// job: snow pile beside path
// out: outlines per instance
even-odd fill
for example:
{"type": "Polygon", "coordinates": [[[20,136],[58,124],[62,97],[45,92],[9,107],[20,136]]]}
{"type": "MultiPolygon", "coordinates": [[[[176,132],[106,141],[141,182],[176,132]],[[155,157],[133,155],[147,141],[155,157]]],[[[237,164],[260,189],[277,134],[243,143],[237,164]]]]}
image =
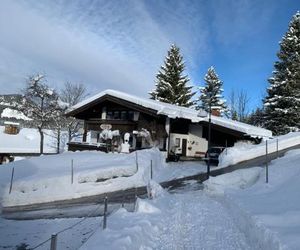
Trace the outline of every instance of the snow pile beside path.
{"type": "MultiPolygon", "coordinates": [[[[222,152],[222,153],[219,157],[219,167],[225,167],[236,164],[240,162],[246,161],[257,157],[265,155],[266,151],[266,142],[264,141],[258,145],[254,145],[247,143],[237,143],[234,147],[228,148],[222,152]]],[[[278,151],[295,146],[300,144],[300,132],[291,132],[291,133],[268,140],[268,152],[273,153],[277,151],[277,139],[278,141],[278,151]]]]}
{"type": "Polygon", "coordinates": [[[251,219],[255,221],[252,226],[256,230],[256,234],[269,243],[269,249],[299,249],[300,243],[300,201],[299,197],[300,183],[300,169],[299,165],[300,159],[300,149],[290,151],[283,157],[276,160],[272,161],[269,167],[269,184],[265,183],[265,175],[261,174],[256,184],[246,189],[240,190],[229,190],[226,194],[228,205],[234,214],[245,214],[238,219],[245,218],[244,222],[250,226],[248,222],[251,219]]]}
{"type": "Polygon", "coordinates": [[[164,195],[166,192],[158,183],[152,180],[148,182],[147,189],[148,197],[152,198],[156,198],[164,195]]]}
{"type": "Polygon", "coordinates": [[[150,219],[153,215],[153,213],[132,213],[128,212],[123,207],[115,213],[108,217],[108,228],[104,231],[101,229],[97,230],[93,236],[80,248],[80,250],[103,249],[129,249],[127,250],[136,249],[155,249],[155,239],[153,236],[157,230],[157,226],[153,225],[150,219]]]}
{"type": "Polygon", "coordinates": [[[211,177],[206,181],[202,184],[204,184],[204,188],[209,192],[216,193],[223,193],[227,189],[243,189],[248,187],[254,184],[258,179],[262,171],[262,168],[258,167],[254,167],[256,168],[243,169],[237,170],[233,172],[221,175],[215,177],[211,177]]]}
{"type": "MultiPolygon", "coordinates": [[[[227,211],[230,211],[230,215],[234,221],[241,231],[243,231],[246,236],[247,234],[247,240],[250,242],[256,242],[258,249],[269,250],[282,250],[287,248],[281,243],[277,233],[273,231],[268,228],[256,217],[252,215],[243,208],[242,208],[233,200],[227,195],[222,197],[218,197],[219,201],[227,208],[227,211]]],[[[260,204],[255,204],[258,205],[260,204]]]]}
{"type": "Polygon", "coordinates": [[[88,151],[80,152],[66,152],[60,155],[42,156],[11,163],[0,169],[0,202],[3,196],[3,206],[13,206],[47,202],[84,197],[136,187],[146,186],[150,179],[150,165],[152,160],[153,169],[158,173],[165,165],[164,159],[157,147],[128,154],[108,153],[88,151]],[[11,195],[8,193],[10,176],[13,166],[15,174],[11,195]],[[73,163],[73,184],[72,181],[72,161],[73,163]],[[136,157],[137,155],[138,168],[137,172],[136,157]]]}
{"type": "Polygon", "coordinates": [[[158,213],[161,211],[153,205],[151,204],[147,201],[142,199],[138,199],[137,202],[135,211],[139,213],[148,213],[146,214],[153,213],[158,213]]]}

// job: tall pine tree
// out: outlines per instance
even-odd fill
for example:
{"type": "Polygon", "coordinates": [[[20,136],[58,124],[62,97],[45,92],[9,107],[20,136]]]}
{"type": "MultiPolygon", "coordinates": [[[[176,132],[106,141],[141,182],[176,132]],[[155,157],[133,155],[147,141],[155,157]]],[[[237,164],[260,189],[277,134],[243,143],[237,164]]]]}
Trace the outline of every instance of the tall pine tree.
{"type": "Polygon", "coordinates": [[[222,95],[223,90],[222,87],[223,83],[219,78],[214,68],[210,67],[204,79],[206,83],[204,87],[200,87],[200,96],[198,100],[200,102],[196,109],[203,109],[207,111],[208,113],[209,109],[210,104],[211,108],[220,112],[220,114],[223,114],[227,112],[227,107],[226,102],[223,96],[222,95]]]}
{"type": "Polygon", "coordinates": [[[173,104],[186,107],[189,107],[193,105],[193,101],[191,101],[191,97],[195,94],[191,92],[192,87],[187,85],[189,78],[184,74],[185,66],[183,60],[183,58],[180,53],[180,49],[175,45],[171,45],[171,47],[164,62],[164,65],[162,65],[156,77],[156,88],[149,93],[151,97],[149,98],[156,100],[173,104]]]}
{"type": "Polygon", "coordinates": [[[278,135],[287,133],[291,131],[298,131],[300,127],[300,12],[297,12],[293,17],[289,25],[288,30],[280,43],[280,50],[277,54],[278,60],[274,65],[275,69],[271,78],[268,79],[270,85],[267,91],[267,95],[264,101],[265,114],[264,121],[265,127],[271,130],[278,135]]]}

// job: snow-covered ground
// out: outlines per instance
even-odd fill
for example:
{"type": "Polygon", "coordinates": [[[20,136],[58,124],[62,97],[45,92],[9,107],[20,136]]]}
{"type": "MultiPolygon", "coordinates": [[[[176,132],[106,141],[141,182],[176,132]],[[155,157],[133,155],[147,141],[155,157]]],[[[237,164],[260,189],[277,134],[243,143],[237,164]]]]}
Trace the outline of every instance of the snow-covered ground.
{"type": "MultiPolygon", "coordinates": [[[[4,168],[0,170],[0,198],[4,206],[21,205],[84,197],[136,187],[145,186],[150,178],[150,162],[152,159],[154,181],[160,182],[197,174],[206,171],[205,163],[191,162],[183,164],[166,164],[163,156],[158,149],[137,151],[138,168],[136,164],[136,153],[126,154],[94,152],[66,152],[60,155],[44,156],[23,160],[9,164],[4,168]],[[8,194],[9,186],[9,182],[12,169],[13,167],[15,172],[14,178],[12,192],[8,194]],[[72,168],[71,167],[73,161],[73,184],[71,181],[72,168]]],[[[220,155],[220,167],[225,167],[232,164],[265,154],[265,142],[260,143],[262,144],[257,145],[238,143],[233,148],[229,148],[220,155]]],[[[269,141],[269,152],[275,152],[278,140],[278,148],[281,149],[296,145],[300,139],[300,133],[298,132],[285,135],[269,141]]],[[[26,133],[27,137],[31,137],[26,133]]]]}
{"type": "MultiPolygon", "coordinates": [[[[29,128],[22,128],[19,133],[15,135],[9,134],[4,133],[5,127],[0,125],[0,153],[40,153],[40,135],[37,129],[29,128]]],[[[49,130],[44,130],[44,153],[56,153],[57,140],[55,135],[53,131],[49,130]]],[[[61,146],[62,148],[66,145],[65,135],[62,136],[61,146]]]]}
{"type": "MultiPolygon", "coordinates": [[[[22,246],[25,248],[18,248],[20,249],[29,249],[34,247],[50,238],[52,234],[78,223],[76,227],[59,234],[57,247],[60,249],[78,249],[95,230],[99,228],[102,219],[98,217],[91,217],[80,223],[81,218],[63,219],[53,219],[49,220],[45,219],[37,220],[31,220],[19,221],[0,219],[0,250],[12,250],[22,246]]],[[[50,240],[36,249],[43,250],[50,249],[50,240]]]]}
{"type": "MultiPolygon", "coordinates": [[[[88,219],[59,235],[58,242],[59,249],[125,249],[262,249],[300,249],[300,215],[299,183],[300,171],[299,165],[300,157],[300,150],[289,151],[284,157],[272,161],[269,167],[269,183],[265,184],[265,169],[258,167],[241,170],[211,178],[204,185],[204,190],[199,189],[199,185],[193,181],[183,190],[171,193],[162,190],[152,181],[154,199],[138,200],[136,212],[130,212],[121,208],[108,217],[108,226],[106,230],[101,229],[102,218],[98,217],[88,219]]],[[[98,193],[107,190],[111,191],[116,187],[121,189],[149,183],[150,171],[150,160],[153,160],[153,171],[156,182],[206,171],[206,166],[195,162],[171,164],[166,165],[160,152],[156,149],[138,151],[139,170],[136,174],[136,154],[107,154],[96,152],[67,152],[58,156],[45,156],[11,163],[0,169],[0,181],[5,204],[21,204],[50,199],[60,199],[63,194],[68,198],[98,193]],[[12,167],[15,167],[16,175],[12,194],[8,196],[8,184],[12,167]],[[74,163],[74,185],[71,184],[71,162],[72,158],[74,163]],[[125,175],[128,177],[120,177],[102,181],[104,174],[108,177],[125,175]],[[42,186],[45,182],[49,186],[42,186]]],[[[0,218],[0,249],[11,249],[22,242],[28,244],[32,247],[50,237],[52,233],[57,232],[82,220],[74,219],[39,220],[31,221],[10,221],[0,218]]],[[[244,150],[236,150],[236,158],[243,159],[244,150]]],[[[298,134],[285,136],[286,140],[291,142],[298,134]]],[[[40,248],[49,249],[49,242],[40,248]]],[[[255,151],[255,146],[251,145],[249,150],[255,151]]],[[[256,150],[258,156],[261,150],[256,150]]],[[[232,157],[228,152],[227,157],[232,157]]]]}
{"type": "Polygon", "coordinates": [[[211,177],[205,184],[204,190],[188,191],[178,194],[163,193],[158,198],[151,200],[139,200],[136,213],[131,213],[121,209],[109,218],[108,229],[103,232],[100,228],[80,249],[265,249],[300,249],[300,201],[299,196],[300,184],[299,180],[300,174],[299,162],[300,158],[300,150],[289,151],[285,157],[273,161],[269,170],[269,184],[265,183],[264,168],[256,168],[237,171],[216,177],[211,177]]]}
{"type": "Polygon", "coordinates": [[[217,201],[200,191],[193,191],[182,194],[166,194],[151,201],[139,200],[136,213],[130,213],[123,209],[119,210],[109,218],[107,230],[103,231],[100,229],[80,248],[81,250],[102,249],[204,249],[258,249],[255,242],[248,242],[245,234],[239,230],[238,226],[234,222],[226,209],[217,201]]]}
{"type": "Polygon", "coordinates": [[[279,151],[288,148],[295,146],[300,144],[300,132],[291,132],[291,133],[273,138],[266,141],[262,141],[259,145],[256,145],[248,143],[244,143],[240,142],[236,143],[234,147],[230,147],[223,151],[219,158],[219,167],[226,167],[232,165],[261,156],[266,155],[266,142],[268,146],[268,153],[273,153],[277,151],[277,145],[279,151]]]}
{"type": "MultiPolygon", "coordinates": [[[[286,156],[273,161],[269,168],[269,183],[265,183],[265,170],[262,170],[258,180],[252,187],[240,190],[226,189],[225,193],[225,197],[231,208],[233,203],[241,211],[240,214],[244,216],[244,222],[247,222],[247,218],[254,221],[253,226],[256,234],[267,240],[271,241],[271,249],[300,249],[300,200],[299,196],[300,184],[299,180],[300,178],[300,149],[287,152],[286,156]]],[[[224,175],[218,178],[226,178],[224,175]]],[[[242,220],[237,223],[243,223],[242,220]]]]}
{"type": "MultiPolygon", "coordinates": [[[[195,182],[190,182],[186,189],[179,192],[169,193],[158,188],[152,183],[154,199],[139,200],[136,207],[136,212],[129,212],[122,208],[112,214],[108,219],[107,229],[103,231],[100,217],[91,218],[79,223],[81,219],[65,219],[22,221],[11,221],[0,218],[0,249],[12,249],[17,245],[24,243],[33,247],[37,244],[49,238],[51,234],[78,223],[75,227],[58,235],[58,249],[120,249],[243,249],[299,249],[300,243],[299,237],[300,229],[300,201],[297,197],[300,186],[299,178],[300,170],[298,163],[300,159],[300,150],[294,150],[287,153],[286,156],[273,161],[269,167],[269,183],[265,184],[265,172],[263,168],[256,167],[249,169],[241,170],[215,177],[204,183],[204,190],[194,190],[195,182]]],[[[48,249],[50,243],[46,242],[40,249],[48,249]]]]}
{"type": "Polygon", "coordinates": [[[166,164],[162,153],[157,148],[139,151],[130,154],[106,153],[94,151],[74,152],[68,152],[58,155],[43,156],[19,161],[8,164],[0,169],[0,199],[2,196],[2,206],[8,206],[30,204],[83,197],[148,185],[147,184],[150,178],[150,165],[152,159],[153,173],[153,178],[159,182],[178,178],[199,173],[204,172],[206,168],[205,163],[193,162],[182,164],[166,164]],[[14,178],[12,191],[9,195],[9,187],[12,168],[14,168],[14,178]],[[72,181],[72,161],[73,163],[73,184],[72,181]],[[136,162],[136,155],[137,153],[138,172],[136,162]]]}

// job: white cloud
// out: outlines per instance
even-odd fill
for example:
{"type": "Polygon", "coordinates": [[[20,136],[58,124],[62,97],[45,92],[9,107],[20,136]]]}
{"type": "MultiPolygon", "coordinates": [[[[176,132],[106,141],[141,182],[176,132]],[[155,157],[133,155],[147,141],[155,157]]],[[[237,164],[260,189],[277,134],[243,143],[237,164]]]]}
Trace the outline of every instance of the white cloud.
{"type": "Polygon", "coordinates": [[[49,81],[58,85],[67,80],[84,82],[92,92],[110,88],[125,90],[132,93],[146,95],[147,91],[153,88],[154,78],[159,66],[163,61],[170,43],[176,42],[182,49],[189,67],[195,67],[193,56],[207,50],[206,39],[207,32],[204,28],[200,14],[197,15],[193,7],[187,8],[180,1],[171,8],[167,8],[167,3],[149,8],[148,2],[134,1],[35,1],[14,2],[7,0],[2,0],[0,11],[0,56],[3,60],[0,64],[0,72],[7,72],[0,77],[0,85],[3,92],[13,92],[22,87],[25,76],[40,71],[47,73],[49,81]],[[163,20],[159,19],[156,15],[157,8],[163,16],[163,20]],[[196,29],[202,29],[202,34],[196,36],[196,29]]]}

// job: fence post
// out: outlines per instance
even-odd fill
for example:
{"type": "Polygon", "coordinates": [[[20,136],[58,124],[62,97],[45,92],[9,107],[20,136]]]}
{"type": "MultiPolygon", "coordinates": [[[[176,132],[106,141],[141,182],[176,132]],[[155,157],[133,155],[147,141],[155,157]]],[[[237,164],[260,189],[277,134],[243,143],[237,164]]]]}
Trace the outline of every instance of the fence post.
{"type": "Polygon", "coordinates": [[[135,191],[134,204],[134,213],[136,211],[137,201],[138,196],[137,195],[137,189],[135,186],[135,191]]]}
{"type": "Polygon", "coordinates": [[[107,223],[107,212],[108,200],[107,195],[104,199],[104,210],[103,225],[103,229],[106,229],[107,223]]]}
{"type": "Polygon", "coordinates": [[[153,177],[153,168],[152,161],[151,159],[150,170],[150,178],[152,181],[153,177]]]}
{"type": "Polygon", "coordinates": [[[73,184],[74,168],[73,167],[73,158],[71,161],[71,184],[73,184]]]}
{"type": "Polygon", "coordinates": [[[124,208],[125,198],[124,189],[122,192],[122,208],[124,208]]]}
{"type": "Polygon", "coordinates": [[[278,138],[276,138],[276,147],[277,157],[276,158],[280,157],[279,156],[279,152],[278,143],[278,138]]]}
{"type": "Polygon", "coordinates": [[[51,237],[51,241],[50,250],[56,250],[57,248],[57,234],[52,234],[51,237]]]}
{"type": "Polygon", "coordinates": [[[268,140],[266,140],[266,183],[268,183],[268,140]]]}
{"type": "Polygon", "coordinates": [[[10,184],[9,195],[11,193],[12,189],[13,182],[14,174],[14,166],[12,169],[11,179],[10,184]]]}
{"type": "Polygon", "coordinates": [[[136,165],[137,173],[139,169],[138,164],[138,155],[137,150],[135,151],[136,155],[136,165]]]}

